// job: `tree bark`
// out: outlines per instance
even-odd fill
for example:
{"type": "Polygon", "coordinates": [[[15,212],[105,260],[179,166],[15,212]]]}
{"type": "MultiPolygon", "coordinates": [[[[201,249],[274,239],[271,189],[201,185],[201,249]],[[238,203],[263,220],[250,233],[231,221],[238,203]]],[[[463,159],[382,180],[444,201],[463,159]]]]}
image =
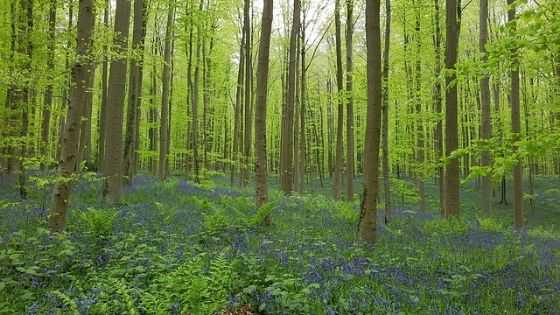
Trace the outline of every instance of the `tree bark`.
{"type": "Polygon", "coordinates": [[[251,21],[250,8],[251,10],[250,0],[245,0],[244,7],[244,25],[243,29],[245,34],[245,76],[244,121],[244,126],[243,161],[241,167],[242,171],[241,178],[241,184],[243,188],[248,184],[249,178],[249,167],[251,151],[252,137],[252,80],[253,73],[252,50],[251,21]]]}
{"type": "Polygon", "coordinates": [[[366,132],[364,156],[364,167],[365,177],[364,198],[360,216],[359,229],[359,236],[360,240],[373,244],[376,240],[378,180],[379,166],[379,153],[381,122],[381,94],[382,86],[381,63],[380,22],[380,0],[371,0],[366,2],[366,27],[367,61],[368,103],[366,132]]]}
{"type": "Polygon", "coordinates": [[[42,167],[46,169],[49,163],[49,149],[50,123],[53,100],[53,85],[52,81],[54,76],[54,70],[55,66],[54,59],[56,47],[56,24],[57,2],[56,0],[52,0],[49,9],[48,32],[47,71],[49,79],[49,82],[44,93],[44,106],[42,116],[41,145],[44,162],[42,160],[42,167]]]}
{"type": "MultiPolygon", "coordinates": [[[[492,135],[490,100],[490,95],[489,76],[485,71],[481,77],[479,82],[480,88],[481,114],[481,123],[480,136],[482,140],[487,142],[491,139],[492,135]]],[[[479,22],[480,26],[479,43],[482,63],[487,64],[488,58],[486,51],[486,46],[488,42],[488,0],[480,0],[480,11],[479,22]]],[[[490,174],[481,178],[480,195],[481,208],[485,213],[489,213],[491,209],[491,193],[492,187],[490,174]]],[[[491,166],[491,159],[490,150],[484,149],[481,153],[480,166],[486,168],[491,166]]]]}
{"type": "MultiPolygon", "coordinates": [[[[523,199],[523,172],[522,159],[517,155],[519,148],[519,141],[521,140],[520,101],[519,59],[518,55],[517,42],[514,42],[511,51],[512,62],[510,71],[511,79],[511,114],[513,141],[513,152],[517,159],[513,169],[513,205],[515,214],[514,217],[514,226],[518,231],[524,226],[523,199]]],[[[508,0],[508,23],[510,23],[511,36],[515,37],[517,35],[516,4],[514,0],[508,0]]]]}
{"type": "Polygon", "coordinates": [[[128,184],[132,183],[135,172],[135,167],[137,160],[137,147],[139,139],[137,137],[139,128],[138,123],[140,115],[142,100],[143,65],[144,55],[144,44],[146,29],[146,23],[145,19],[147,12],[147,3],[143,0],[134,0],[134,19],[132,43],[133,53],[130,62],[129,91],[124,151],[124,155],[123,159],[124,163],[123,170],[125,183],[128,184]]]}
{"type": "MultiPolygon", "coordinates": [[[[424,120],[422,106],[422,80],[421,45],[421,24],[420,20],[421,16],[421,9],[417,6],[415,8],[415,40],[416,44],[415,63],[415,93],[414,97],[415,101],[415,107],[416,116],[415,120],[416,128],[416,136],[415,155],[416,163],[415,172],[416,184],[420,200],[419,205],[419,211],[426,212],[426,201],[424,179],[424,163],[425,159],[424,140],[424,120]]],[[[416,2],[416,5],[420,4],[416,2]]]]}
{"type": "Polygon", "coordinates": [[[352,200],[354,194],[353,190],[354,168],[354,120],[353,97],[353,22],[353,0],[346,0],[347,8],[346,35],[346,80],[347,106],[347,167],[346,171],[347,179],[347,196],[348,200],[352,200]]]}
{"type": "Polygon", "coordinates": [[[104,194],[105,199],[110,203],[118,203],[121,197],[123,169],[123,122],[124,100],[126,89],[126,55],[128,48],[128,41],[130,14],[131,5],[129,0],[117,0],[116,5],[113,47],[115,47],[115,52],[119,55],[111,61],[111,66],[109,76],[108,99],[105,124],[106,131],[105,152],[105,158],[103,170],[106,180],[104,194]]]}
{"type": "Polygon", "coordinates": [[[94,27],[95,15],[95,8],[94,1],[90,0],[82,0],[79,5],[77,35],[76,61],[72,68],[71,79],[72,80],[71,99],[68,110],[68,121],[65,125],[64,134],[61,146],[62,147],[61,158],[58,171],[58,181],[55,185],[54,191],[53,202],[49,215],[49,228],[51,232],[59,232],[63,231],[66,220],[66,212],[68,207],[73,174],[78,155],[80,131],[80,124],[83,105],[87,96],[87,78],[93,67],[91,59],[92,35],[94,27]]]}
{"type": "Polygon", "coordinates": [[[334,197],[339,200],[340,194],[342,177],[344,160],[343,155],[343,143],[344,103],[344,90],[342,62],[341,35],[340,1],[341,0],[336,0],[335,7],[335,35],[336,57],[336,68],[337,90],[338,113],[337,118],[336,150],[334,180],[333,191],[334,189],[334,197]]]}
{"type": "MultiPolygon", "coordinates": [[[[267,116],[267,103],[269,60],[269,56],[273,15],[273,0],[264,0],[261,27],[261,39],[259,49],[259,55],[257,69],[256,111],[255,114],[255,133],[256,173],[256,203],[257,209],[267,203],[268,199],[267,174],[267,149],[266,144],[267,132],[266,128],[267,116]]],[[[268,214],[264,219],[265,225],[271,225],[271,219],[268,214]]]]}
{"type": "Polygon", "coordinates": [[[390,172],[389,149],[389,138],[388,134],[389,130],[389,91],[390,51],[391,21],[391,0],[385,0],[386,12],[385,29],[384,42],[383,65],[383,98],[382,109],[383,113],[382,132],[383,155],[382,156],[384,193],[385,211],[385,221],[386,225],[391,219],[392,213],[392,204],[390,186],[390,172]]]}
{"type": "MultiPolygon", "coordinates": [[[[446,56],[445,60],[447,72],[446,79],[446,122],[445,126],[446,132],[445,143],[446,157],[449,157],[452,153],[458,149],[458,103],[456,79],[457,78],[456,69],[458,49],[459,34],[458,9],[457,0],[446,0],[447,5],[446,10],[446,56]]],[[[453,158],[447,162],[445,174],[445,216],[458,216],[460,213],[460,170],[459,159],[453,158]]]]}
{"type": "MultiPolygon", "coordinates": [[[[109,61],[108,54],[109,56],[109,45],[105,44],[103,48],[104,52],[103,63],[102,67],[101,90],[101,99],[99,121],[99,129],[97,160],[97,166],[99,171],[103,174],[103,167],[105,151],[105,129],[106,112],[108,100],[108,83],[109,61]]],[[[103,23],[104,27],[107,28],[109,27],[109,23],[110,1],[106,0],[105,5],[103,23]]]]}
{"type": "Polygon", "coordinates": [[[160,142],[159,160],[158,173],[159,177],[162,181],[167,178],[168,172],[169,138],[169,106],[170,98],[171,72],[172,46],[172,39],[174,32],[173,27],[175,15],[175,2],[171,1],[168,8],[166,30],[164,48],[164,60],[162,78],[162,99],[159,136],[160,142]]]}
{"type": "Polygon", "coordinates": [[[301,0],[294,0],[293,19],[290,41],[288,71],[288,82],[286,107],[283,112],[282,123],[282,141],[280,157],[281,161],[281,168],[280,172],[281,182],[281,187],[284,193],[289,194],[293,191],[293,169],[294,151],[293,140],[294,118],[294,113],[296,89],[296,62],[298,53],[297,50],[297,44],[300,27],[301,0]]]}
{"type": "Polygon", "coordinates": [[[441,42],[442,40],[440,22],[440,0],[434,0],[434,41],[435,63],[434,70],[435,80],[433,90],[434,111],[438,115],[435,129],[434,144],[436,153],[439,191],[439,203],[441,216],[444,216],[445,212],[445,189],[444,172],[445,168],[441,165],[444,152],[443,141],[443,121],[442,101],[441,72],[441,42]]]}

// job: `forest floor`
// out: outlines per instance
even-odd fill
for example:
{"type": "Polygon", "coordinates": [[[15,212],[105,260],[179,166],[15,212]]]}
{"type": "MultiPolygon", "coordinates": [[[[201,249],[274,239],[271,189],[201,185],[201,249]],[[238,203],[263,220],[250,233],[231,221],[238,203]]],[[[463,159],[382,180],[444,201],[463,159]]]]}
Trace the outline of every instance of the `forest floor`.
{"type": "Polygon", "coordinates": [[[560,227],[560,195],[557,178],[537,178],[535,208],[527,210],[528,228],[520,233],[512,231],[510,210],[502,205],[490,216],[476,212],[476,189],[465,187],[463,193],[463,217],[451,220],[440,220],[436,204],[435,185],[427,183],[431,212],[417,212],[413,205],[417,201],[412,185],[405,181],[394,181],[395,219],[387,226],[379,225],[379,240],[373,248],[355,242],[359,202],[334,201],[329,196],[329,189],[312,180],[307,194],[284,197],[276,188],[270,189],[273,226],[263,227],[259,223],[266,212],[255,210],[253,191],[230,189],[223,178],[204,181],[200,186],[177,177],[162,183],[151,177],[140,175],[126,191],[122,204],[110,208],[100,201],[100,180],[82,180],[75,190],[66,234],[50,237],[45,225],[50,186],[41,176],[31,181],[30,198],[22,202],[13,186],[0,183],[0,314],[351,314],[560,314],[560,227]]]}

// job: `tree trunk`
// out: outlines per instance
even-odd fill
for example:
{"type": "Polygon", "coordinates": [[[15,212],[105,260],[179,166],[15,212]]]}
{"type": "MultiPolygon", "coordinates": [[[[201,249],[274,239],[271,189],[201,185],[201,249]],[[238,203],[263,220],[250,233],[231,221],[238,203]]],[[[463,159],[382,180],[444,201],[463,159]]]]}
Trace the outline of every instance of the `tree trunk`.
{"type": "Polygon", "coordinates": [[[353,200],[354,159],[354,120],[353,97],[353,22],[353,0],[347,0],[346,42],[346,80],[347,106],[347,167],[346,171],[347,179],[347,196],[348,200],[353,200]]]}
{"type": "Polygon", "coordinates": [[[168,163],[167,163],[169,152],[169,108],[171,77],[172,42],[173,32],[174,32],[173,27],[175,15],[175,1],[170,1],[168,10],[164,48],[164,60],[162,78],[162,101],[160,123],[160,130],[159,134],[160,142],[159,161],[158,174],[161,181],[166,180],[168,173],[168,163]]]}
{"type": "MultiPolygon", "coordinates": [[[[513,148],[514,154],[518,154],[521,129],[520,116],[520,85],[518,51],[515,42],[511,50],[512,63],[511,68],[511,114],[513,141],[513,148]]],[[[517,160],[513,168],[513,205],[515,214],[514,217],[514,225],[517,230],[521,229],[524,225],[523,200],[523,189],[522,185],[523,177],[523,172],[522,159],[516,156],[517,160]]],[[[511,26],[511,36],[517,36],[516,4],[514,0],[508,0],[508,22],[511,26]]]]}
{"type": "MultiPolygon", "coordinates": [[[[257,69],[257,79],[255,125],[256,181],[256,204],[257,208],[263,206],[268,200],[267,173],[267,152],[266,143],[267,133],[266,129],[267,115],[267,101],[269,61],[269,56],[273,15],[273,0],[264,0],[261,28],[261,39],[259,49],[259,55],[257,69]]],[[[264,219],[264,224],[271,225],[271,219],[268,214],[264,219]]]]}
{"type": "Polygon", "coordinates": [[[382,86],[381,63],[380,22],[380,0],[371,0],[366,2],[366,32],[367,54],[367,63],[368,101],[366,135],[365,139],[364,162],[365,179],[363,203],[361,211],[359,226],[359,238],[364,242],[375,243],[377,226],[376,227],[379,162],[379,151],[381,123],[381,92],[382,86]]]}
{"type": "Polygon", "coordinates": [[[48,32],[48,40],[47,63],[47,71],[49,79],[49,84],[47,84],[44,94],[44,105],[42,118],[41,145],[43,157],[44,160],[41,163],[43,168],[46,169],[49,163],[49,146],[50,124],[51,114],[53,99],[53,81],[55,64],[54,61],[56,46],[56,24],[57,0],[52,0],[49,9],[48,32]]]}
{"type": "Polygon", "coordinates": [[[436,152],[439,193],[439,203],[441,216],[444,216],[445,212],[445,189],[444,172],[445,168],[441,165],[444,152],[443,141],[443,119],[442,102],[441,71],[442,66],[441,63],[441,39],[442,41],[440,22],[440,8],[439,4],[440,0],[434,0],[434,39],[435,61],[434,74],[436,79],[434,83],[433,91],[434,103],[434,110],[437,115],[437,119],[435,131],[434,144],[436,152]]]}
{"type": "MultiPolygon", "coordinates": [[[[105,129],[106,114],[108,99],[108,81],[109,59],[108,57],[109,53],[109,46],[107,43],[103,48],[104,52],[103,63],[102,67],[101,92],[101,99],[99,121],[99,134],[98,143],[97,166],[99,171],[103,174],[103,167],[105,151],[105,129]]],[[[103,24],[105,28],[109,28],[109,23],[110,1],[106,0],[104,13],[103,24]]]]}
{"type": "Polygon", "coordinates": [[[244,25],[243,29],[245,34],[245,77],[244,122],[244,126],[243,161],[241,167],[242,171],[241,178],[241,184],[243,188],[248,184],[249,178],[249,167],[251,151],[252,137],[252,78],[253,74],[252,51],[251,21],[250,10],[251,6],[249,0],[245,0],[244,9],[244,25]]]}
{"type": "Polygon", "coordinates": [[[123,170],[125,183],[128,184],[132,183],[135,172],[135,167],[137,159],[137,154],[136,150],[139,139],[137,137],[139,127],[138,123],[140,115],[142,96],[143,68],[144,52],[144,42],[146,30],[146,23],[145,18],[147,14],[147,3],[142,0],[134,0],[134,20],[132,44],[133,54],[130,62],[129,91],[124,154],[124,163],[123,170]]]}
{"type": "Polygon", "coordinates": [[[245,60],[246,54],[244,53],[245,49],[245,33],[246,32],[242,31],[242,36],[240,44],[240,60],[239,65],[236,92],[236,98],[234,106],[234,122],[233,141],[232,158],[230,180],[230,184],[233,185],[234,181],[235,173],[239,159],[239,154],[241,145],[242,129],[241,122],[241,118],[243,99],[243,95],[245,76],[244,77],[245,65],[245,60]]]}
{"type": "Polygon", "coordinates": [[[283,111],[284,117],[282,117],[282,141],[280,157],[281,161],[281,168],[280,172],[281,182],[281,187],[284,193],[289,194],[293,191],[293,171],[294,149],[293,143],[294,113],[296,89],[296,62],[298,53],[297,50],[297,44],[300,27],[301,0],[294,0],[293,17],[293,21],[290,39],[288,74],[287,101],[285,110],[283,111]]]}
{"type": "Polygon", "coordinates": [[[382,156],[384,188],[385,216],[385,225],[391,220],[392,212],[392,206],[390,186],[390,172],[389,149],[389,138],[388,134],[389,130],[389,91],[390,51],[391,21],[391,0],[385,0],[386,10],[385,31],[384,40],[383,67],[383,98],[382,109],[383,111],[382,134],[383,156],[382,156]]]}
{"type": "Polygon", "coordinates": [[[79,148],[80,126],[83,105],[87,96],[87,79],[89,72],[93,71],[93,66],[91,60],[92,35],[94,26],[95,16],[95,6],[93,0],[81,0],[79,6],[77,36],[76,62],[72,68],[71,79],[72,80],[71,99],[68,110],[68,121],[65,125],[64,134],[62,144],[61,160],[59,165],[58,174],[59,181],[55,184],[53,202],[49,215],[49,228],[51,232],[59,232],[63,231],[66,220],[66,213],[68,206],[70,197],[71,181],[73,175],[79,148]]]}
{"type": "Polygon", "coordinates": [[[339,200],[340,196],[340,193],[344,161],[343,156],[343,136],[344,108],[343,110],[344,102],[344,87],[343,79],[341,39],[341,29],[340,6],[340,0],[336,0],[335,9],[335,35],[336,57],[336,68],[337,90],[338,114],[337,119],[336,150],[334,180],[334,197],[339,200]]]}
{"type": "Polygon", "coordinates": [[[105,158],[103,170],[106,180],[104,194],[105,199],[111,203],[116,203],[120,201],[121,196],[123,169],[122,171],[123,159],[123,122],[124,100],[126,89],[126,77],[127,71],[126,55],[128,48],[128,41],[130,14],[130,0],[117,0],[116,4],[114,34],[113,44],[118,55],[111,62],[111,66],[109,76],[108,99],[105,124],[106,131],[105,152],[105,158]]]}
{"type": "MultiPolygon", "coordinates": [[[[487,73],[483,73],[479,81],[480,89],[481,111],[481,123],[480,136],[482,140],[487,142],[491,139],[492,135],[490,100],[490,94],[489,77],[487,73]]],[[[488,42],[488,0],[480,0],[480,12],[479,21],[480,27],[479,42],[481,57],[481,62],[487,63],[488,59],[486,51],[486,46],[488,42]]],[[[491,193],[492,187],[490,174],[481,178],[480,195],[481,208],[485,213],[489,213],[491,209],[491,193]]],[[[481,167],[488,168],[491,164],[491,158],[490,151],[486,149],[482,151],[480,161],[481,167]]]]}
{"type": "Polygon", "coordinates": [[[421,84],[422,80],[421,53],[421,29],[420,16],[421,12],[419,7],[415,7],[415,40],[416,44],[415,63],[415,93],[414,97],[415,101],[415,107],[416,118],[415,116],[416,131],[415,160],[416,160],[415,175],[417,189],[420,200],[419,205],[419,211],[426,212],[426,201],[424,181],[424,163],[425,159],[424,142],[424,122],[422,106],[422,88],[421,84]]]}
{"type": "MultiPolygon", "coordinates": [[[[446,0],[446,57],[445,59],[447,72],[446,79],[446,122],[445,126],[446,132],[445,142],[446,156],[449,157],[452,153],[458,149],[458,103],[456,79],[457,77],[456,70],[459,34],[458,9],[457,0],[446,0]]],[[[448,161],[445,173],[445,207],[444,211],[446,216],[456,216],[460,214],[460,167],[458,158],[455,158],[448,161]]]]}

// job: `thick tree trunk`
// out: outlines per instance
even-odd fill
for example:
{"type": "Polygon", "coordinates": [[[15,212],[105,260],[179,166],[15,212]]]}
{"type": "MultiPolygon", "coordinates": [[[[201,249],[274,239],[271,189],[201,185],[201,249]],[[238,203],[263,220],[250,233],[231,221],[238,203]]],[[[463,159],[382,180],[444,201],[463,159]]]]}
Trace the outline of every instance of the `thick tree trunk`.
{"type": "Polygon", "coordinates": [[[92,35],[94,26],[95,16],[95,6],[93,0],[81,0],[79,6],[77,36],[76,62],[72,68],[71,78],[72,84],[71,95],[71,99],[68,110],[68,122],[65,126],[63,140],[61,145],[62,149],[58,173],[60,179],[56,184],[54,190],[53,204],[50,210],[49,217],[49,228],[51,232],[61,232],[64,228],[66,220],[66,213],[68,206],[70,197],[71,181],[73,175],[79,148],[80,126],[83,105],[87,96],[88,83],[87,78],[93,69],[91,62],[92,35]]]}
{"type": "Polygon", "coordinates": [[[164,50],[164,60],[162,78],[162,99],[159,136],[160,142],[159,159],[158,174],[161,181],[166,180],[168,173],[169,137],[169,107],[170,99],[171,73],[172,46],[173,28],[175,13],[175,2],[171,1],[168,9],[164,50]]]}
{"type": "Polygon", "coordinates": [[[106,130],[105,153],[105,158],[103,170],[106,180],[104,194],[105,199],[111,203],[116,203],[120,201],[121,196],[123,169],[122,171],[123,159],[123,122],[124,100],[126,89],[126,74],[127,70],[126,55],[128,48],[128,40],[131,4],[129,0],[117,0],[116,4],[114,34],[113,44],[118,55],[111,61],[111,65],[109,77],[108,98],[105,125],[106,130]]]}
{"type": "Polygon", "coordinates": [[[381,94],[382,86],[381,63],[380,22],[380,0],[371,0],[366,2],[366,26],[367,60],[368,102],[366,133],[364,155],[364,165],[365,177],[364,198],[360,216],[359,229],[359,238],[363,241],[371,243],[376,242],[377,218],[377,206],[378,184],[379,162],[379,153],[381,122],[381,94]]]}
{"type": "Polygon", "coordinates": [[[297,71],[296,66],[297,54],[297,45],[300,28],[301,0],[294,0],[293,22],[290,39],[288,71],[288,80],[286,108],[283,112],[282,123],[282,143],[280,156],[281,162],[280,179],[281,177],[281,187],[284,193],[289,194],[293,191],[293,169],[294,151],[293,140],[294,118],[294,114],[296,90],[296,75],[297,71]]]}
{"type": "MultiPolygon", "coordinates": [[[[446,15],[446,56],[445,60],[447,73],[446,78],[446,120],[445,128],[446,130],[445,145],[446,156],[449,157],[452,153],[458,149],[458,103],[456,79],[457,78],[456,69],[458,51],[459,29],[457,0],[447,0],[446,15]]],[[[444,211],[446,216],[456,216],[460,214],[460,169],[459,160],[456,158],[448,161],[445,173],[445,207],[444,211]]]]}
{"type": "Polygon", "coordinates": [[[85,99],[86,103],[84,104],[81,121],[81,127],[79,147],[79,159],[77,160],[76,169],[77,171],[81,171],[82,162],[87,169],[92,165],[89,162],[91,150],[91,120],[92,116],[93,96],[93,90],[95,78],[95,65],[93,65],[93,70],[88,74],[87,83],[88,87],[87,91],[87,95],[85,99]]]}
{"type": "MultiPolygon", "coordinates": [[[[266,128],[267,116],[267,101],[269,61],[269,56],[273,15],[273,0],[263,0],[264,4],[261,27],[261,39],[259,49],[259,55],[257,69],[256,111],[255,116],[255,133],[256,173],[256,204],[257,208],[263,206],[268,200],[267,173],[267,149],[266,144],[267,132],[266,128]]],[[[264,224],[271,225],[271,219],[268,214],[264,219],[264,224]]]]}

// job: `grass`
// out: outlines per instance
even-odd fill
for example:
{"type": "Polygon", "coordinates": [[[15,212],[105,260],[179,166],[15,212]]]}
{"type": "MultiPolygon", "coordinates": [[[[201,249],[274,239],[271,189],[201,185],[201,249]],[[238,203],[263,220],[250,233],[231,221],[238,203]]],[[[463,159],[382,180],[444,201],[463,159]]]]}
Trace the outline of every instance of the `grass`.
{"type": "MultiPolygon", "coordinates": [[[[327,190],[312,182],[308,194],[284,197],[273,187],[271,207],[273,225],[266,228],[256,224],[258,216],[251,191],[231,190],[220,177],[197,185],[178,178],[162,183],[142,175],[127,190],[122,204],[110,208],[99,201],[100,182],[93,180],[81,182],[76,189],[67,234],[51,237],[45,229],[44,193],[39,188],[28,201],[19,201],[9,186],[4,186],[0,192],[0,314],[226,314],[230,313],[287,314],[560,314],[560,233],[551,222],[558,221],[558,209],[554,207],[560,196],[552,193],[535,200],[536,209],[528,212],[529,229],[520,233],[511,231],[511,218],[506,209],[497,208],[492,215],[483,215],[474,210],[475,193],[465,189],[463,202],[466,212],[461,218],[446,221],[439,218],[435,209],[431,214],[415,212],[413,192],[395,193],[398,200],[396,219],[388,226],[379,225],[380,241],[372,248],[355,242],[358,200],[351,203],[334,201],[326,196],[327,190]]],[[[539,178],[538,187],[553,186],[554,179],[539,178]]],[[[429,200],[432,205],[436,198],[431,194],[429,200]]]]}

